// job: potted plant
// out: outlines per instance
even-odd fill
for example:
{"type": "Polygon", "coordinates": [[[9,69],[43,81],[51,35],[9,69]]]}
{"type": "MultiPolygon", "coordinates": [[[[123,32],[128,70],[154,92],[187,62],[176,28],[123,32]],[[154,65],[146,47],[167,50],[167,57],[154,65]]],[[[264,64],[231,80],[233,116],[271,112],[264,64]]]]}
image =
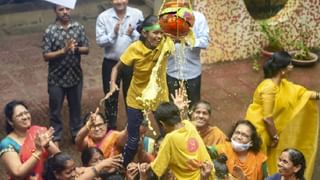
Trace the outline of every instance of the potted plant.
{"type": "Polygon", "coordinates": [[[317,62],[318,58],[317,54],[311,52],[309,48],[307,47],[303,41],[297,41],[295,44],[295,49],[298,49],[291,52],[290,53],[292,56],[292,61],[293,65],[298,66],[309,66],[313,65],[317,62]]]}
{"type": "Polygon", "coordinates": [[[281,37],[282,31],[279,29],[275,27],[271,27],[266,20],[264,20],[259,22],[261,30],[266,36],[268,40],[268,45],[262,49],[261,54],[267,57],[271,57],[273,53],[273,52],[280,51],[284,49],[283,46],[281,42],[281,37]]]}

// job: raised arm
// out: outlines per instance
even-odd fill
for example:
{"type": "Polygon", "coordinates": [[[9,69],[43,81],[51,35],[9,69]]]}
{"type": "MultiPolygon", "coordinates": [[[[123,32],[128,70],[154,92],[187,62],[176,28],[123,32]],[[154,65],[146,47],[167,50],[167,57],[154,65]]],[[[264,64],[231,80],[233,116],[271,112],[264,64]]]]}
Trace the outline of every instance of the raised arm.
{"type": "Polygon", "coordinates": [[[49,133],[45,132],[46,133],[38,133],[35,138],[35,149],[34,151],[28,160],[23,163],[21,161],[19,155],[16,151],[11,150],[13,151],[4,152],[0,158],[9,174],[16,179],[22,179],[28,176],[40,158],[42,154],[43,151],[50,141],[51,141],[52,137],[49,133]]]}

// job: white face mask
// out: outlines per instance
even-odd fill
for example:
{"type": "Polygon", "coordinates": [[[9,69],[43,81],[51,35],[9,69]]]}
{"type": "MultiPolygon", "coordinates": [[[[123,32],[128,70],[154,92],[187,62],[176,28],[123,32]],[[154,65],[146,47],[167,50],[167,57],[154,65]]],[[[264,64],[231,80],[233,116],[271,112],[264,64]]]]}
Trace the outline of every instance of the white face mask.
{"type": "Polygon", "coordinates": [[[231,143],[234,150],[238,152],[240,152],[247,151],[252,145],[251,141],[246,144],[239,143],[231,139],[231,143]]]}

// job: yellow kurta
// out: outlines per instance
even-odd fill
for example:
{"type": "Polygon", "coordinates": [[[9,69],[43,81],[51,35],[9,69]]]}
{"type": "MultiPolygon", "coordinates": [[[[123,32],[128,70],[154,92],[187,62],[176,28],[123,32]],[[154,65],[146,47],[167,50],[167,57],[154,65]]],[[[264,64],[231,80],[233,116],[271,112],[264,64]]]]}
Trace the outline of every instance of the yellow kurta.
{"type": "Polygon", "coordinates": [[[256,127],[263,141],[262,150],[267,153],[268,159],[267,161],[269,173],[272,174],[277,172],[277,161],[283,149],[290,147],[291,148],[295,148],[303,152],[307,162],[305,175],[306,179],[311,179],[317,150],[318,134],[318,126],[319,128],[318,119],[318,109],[315,101],[309,100],[312,93],[303,87],[292,83],[284,79],[283,79],[278,87],[271,79],[266,79],[260,83],[255,92],[253,98],[253,102],[247,110],[246,119],[250,120],[256,127]],[[269,117],[272,116],[280,138],[278,145],[274,148],[269,147],[271,140],[268,134],[263,121],[263,117],[269,117]]]}

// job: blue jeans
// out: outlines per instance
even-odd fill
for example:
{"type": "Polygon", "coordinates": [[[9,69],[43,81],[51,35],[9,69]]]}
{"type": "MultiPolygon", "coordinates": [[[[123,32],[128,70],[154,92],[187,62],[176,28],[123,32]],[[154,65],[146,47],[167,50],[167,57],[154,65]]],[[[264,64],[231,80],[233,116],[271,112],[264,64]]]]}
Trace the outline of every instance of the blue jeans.
{"type": "Polygon", "coordinates": [[[142,110],[136,109],[129,107],[127,108],[128,122],[127,128],[128,134],[128,139],[123,151],[124,162],[123,163],[125,167],[132,161],[136,153],[137,153],[138,145],[140,138],[140,134],[139,132],[140,126],[144,118],[142,110]]]}
{"type": "Polygon", "coordinates": [[[74,141],[74,139],[83,124],[81,117],[81,102],[82,90],[83,82],[81,81],[76,85],[72,87],[66,88],[61,87],[52,85],[48,85],[49,103],[49,113],[50,123],[53,128],[55,129],[53,141],[60,141],[63,129],[63,125],[61,116],[61,112],[63,105],[63,103],[65,96],[67,97],[69,109],[69,125],[71,132],[72,137],[74,141]]]}

